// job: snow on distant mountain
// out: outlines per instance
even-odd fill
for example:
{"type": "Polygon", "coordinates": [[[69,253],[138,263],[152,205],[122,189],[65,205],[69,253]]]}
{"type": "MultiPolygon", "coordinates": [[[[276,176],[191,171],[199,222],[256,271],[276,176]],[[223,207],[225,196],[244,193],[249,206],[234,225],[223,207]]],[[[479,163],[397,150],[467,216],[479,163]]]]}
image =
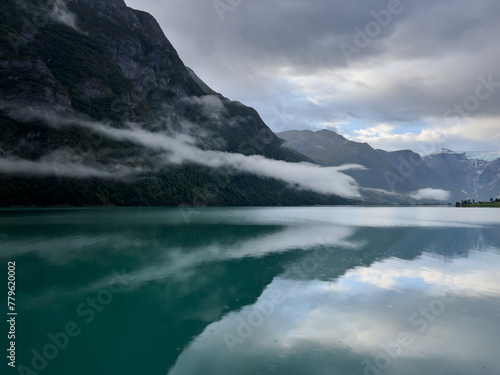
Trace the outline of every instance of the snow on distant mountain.
{"type": "Polygon", "coordinates": [[[389,152],[381,150],[375,150],[369,145],[350,141],[338,134],[328,130],[322,130],[315,132],[308,130],[300,131],[292,130],[277,134],[291,147],[322,165],[335,166],[346,164],[356,164],[363,165],[367,170],[349,172],[365,190],[377,191],[386,190],[404,195],[410,192],[417,192],[409,196],[414,199],[428,199],[440,192],[440,200],[454,199],[458,200],[465,199],[488,200],[500,196],[500,152],[457,152],[444,148],[435,153],[422,157],[418,154],[409,150],[404,150],[389,152]],[[443,192],[449,194],[444,197],[443,192]]]}
{"type": "Polygon", "coordinates": [[[451,185],[462,191],[470,199],[486,200],[500,196],[500,152],[454,152],[447,149],[443,149],[439,152],[425,157],[424,160],[429,167],[440,175],[451,185]],[[472,158],[469,154],[473,154],[472,158]]]}
{"type": "Polygon", "coordinates": [[[494,151],[453,151],[449,149],[445,148],[441,148],[440,151],[436,152],[432,154],[426,155],[427,157],[440,154],[455,155],[465,155],[467,159],[471,160],[492,161],[500,159],[500,150],[494,151]]]}
{"type": "Polygon", "coordinates": [[[476,160],[493,161],[497,159],[500,159],[500,150],[496,150],[498,151],[475,151],[465,152],[466,155],[468,159],[472,160],[476,160]]]}

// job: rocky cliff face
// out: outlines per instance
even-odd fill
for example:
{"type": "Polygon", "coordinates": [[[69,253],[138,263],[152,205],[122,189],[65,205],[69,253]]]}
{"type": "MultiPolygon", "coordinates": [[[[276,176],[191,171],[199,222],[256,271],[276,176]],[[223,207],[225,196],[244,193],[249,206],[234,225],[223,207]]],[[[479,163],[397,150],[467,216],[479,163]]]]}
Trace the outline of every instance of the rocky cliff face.
{"type": "Polygon", "coordinates": [[[397,170],[397,166],[393,166],[387,161],[369,145],[365,143],[359,143],[351,141],[332,131],[326,130],[322,130],[314,132],[308,130],[302,131],[293,131],[278,132],[278,136],[284,139],[290,146],[319,163],[326,166],[337,166],[345,164],[360,164],[368,170],[362,171],[350,171],[346,172],[357,180],[361,186],[376,189],[380,189],[407,193],[413,191],[420,189],[420,185],[415,184],[413,180],[401,176],[401,173],[397,170]]]}
{"type": "Polygon", "coordinates": [[[184,66],[176,51],[164,34],[154,17],[146,13],[128,8],[123,1],[105,1],[73,0],[68,3],[68,8],[78,14],[88,14],[90,17],[79,17],[78,26],[85,30],[91,30],[94,35],[104,42],[113,59],[118,65],[126,78],[132,82],[138,93],[156,104],[164,98],[183,97],[203,94],[184,66]]]}
{"type": "Polygon", "coordinates": [[[423,158],[418,154],[409,150],[389,152],[381,150],[375,150],[368,145],[349,141],[340,135],[328,130],[322,130],[317,132],[307,131],[288,131],[277,134],[289,145],[322,165],[339,165],[353,163],[365,166],[368,171],[354,171],[346,172],[353,176],[364,187],[387,190],[403,194],[422,189],[431,189],[442,190],[450,192],[449,200],[462,200],[466,199],[487,200],[491,197],[496,198],[500,193],[500,159],[490,161],[475,159],[469,159],[465,153],[456,153],[448,150],[423,158]]]}
{"type": "Polygon", "coordinates": [[[128,121],[149,123],[147,126],[180,131],[179,124],[183,119],[195,124],[204,131],[191,131],[191,135],[204,133],[203,145],[225,151],[264,155],[271,158],[292,161],[309,160],[297,153],[281,147],[282,141],[274,135],[254,110],[214,92],[186,67],[154,18],[146,13],[128,8],[124,1],[70,0],[52,0],[48,2],[17,0],[13,7],[2,7],[3,31],[0,53],[0,108],[22,120],[29,117],[28,107],[33,112],[42,110],[58,114],[77,114],[101,121],[111,121],[118,125],[128,121]]]}
{"type": "Polygon", "coordinates": [[[55,78],[44,62],[40,58],[36,57],[22,56],[10,58],[5,58],[4,54],[0,60],[0,86],[3,88],[0,100],[0,108],[5,109],[16,109],[20,107],[49,107],[58,112],[68,112],[71,108],[71,98],[65,89],[55,78]]]}
{"type": "Polygon", "coordinates": [[[491,197],[495,198],[500,195],[500,159],[490,161],[474,159],[469,159],[465,153],[456,153],[449,150],[443,150],[442,152],[427,156],[424,159],[427,165],[442,176],[450,185],[456,187],[462,194],[460,199],[473,199],[485,201],[490,199],[491,197]]]}
{"type": "Polygon", "coordinates": [[[306,156],[282,146],[283,142],[268,128],[254,109],[232,101],[213,91],[193,72],[186,67],[154,18],[149,14],[128,8],[123,0],[17,0],[13,1],[0,0],[0,129],[0,205],[63,204],[172,205],[193,203],[234,205],[261,204],[305,204],[347,202],[335,196],[323,196],[290,188],[285,182],[238,172],[234,168],[214,169],[190,156],[189,163],[173,156],[186,153],[185,148],[201,155],[208,150],[231,154],[256,155],[289,162],[311,161],[306,156]],[[156,146],[137,141],[136,134],[148,137],[156,146]],[[160,148],[153,134],[170,138],[160,148]],[[183,141],[177,144],[173,141],[180,137],[183,141]],[[106,123],[104,134],[100,127],[106,123]]]}
{"type": "Polygon", "coordinates": [[[478,194],[483,200],[487,200],[489,196],[491,198],[496,198],[500,197],[500,159],[496,159],[487,163],[481,173],[477,180],[478,186],[479,184],[478,194]]]}
{"type": "Polygon", "coordinates": [[[428,166],[419,154],[409,150],[404,150],[389,152],[381,150],[376,150],[380,155],[394,167],[396,168],[401,176],[409,178],[416,184],[422,188],[426,188],[439,189],[449,191],[452,193],[451,199],[457,199],[462,197],[462,194],[458,191],[456,187],[448,183],[443,177],[428,166]]]}
{"type": "MultiPolygon", "coordinates": [[[[203,95],[202,91],[194,81],[152,15],[128,8],[123,1],[72,0],[65,3],[61,1],[49,1],[47,5],[40,5],[36,2],[16,2],[13,9],[2,9],[4,19],[8,20],[6,29],[8,38],[4,39],[1,56],[3,107],[13,107],[20,105],[47,106],[56,111],[66,111],[71,108],[82,112],[82,108],[74,108],[71,98],[79,95],[78,101],[112,97],[118,101],[114,107],[121,106],[122,120],[134,120],[140,115],[145,115],[146,109],[159,110],[163,103],[184,97],[203,95]],[[55,18],[49,15],[59,9],[59,16],[55,18]]],[[[117,118],[116,113],[104,113],[111,118],[117,118]]]]}

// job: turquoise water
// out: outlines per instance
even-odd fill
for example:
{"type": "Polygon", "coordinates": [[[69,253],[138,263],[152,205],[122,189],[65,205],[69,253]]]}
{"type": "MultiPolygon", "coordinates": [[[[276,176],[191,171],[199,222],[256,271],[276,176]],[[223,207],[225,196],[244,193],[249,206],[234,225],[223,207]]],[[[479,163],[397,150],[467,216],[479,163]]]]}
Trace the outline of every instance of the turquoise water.
{"type": "MultiPolygon", "coordinates": [[[[179,210],[174,208],[94,209],[29,209],[0,211],[0,255],[7,287],[7,262],[16,261],[16,369],[1,364],[10,373],[63,375],[97,374],[370,374],[412,374],[496,375],[500,374],[500,210],[445,207],[398,208],[366,207],[318,207],[310,208],[216,208],[179,210]]],[[[8,350],[7,324],[2,342],[8,350]]]]}

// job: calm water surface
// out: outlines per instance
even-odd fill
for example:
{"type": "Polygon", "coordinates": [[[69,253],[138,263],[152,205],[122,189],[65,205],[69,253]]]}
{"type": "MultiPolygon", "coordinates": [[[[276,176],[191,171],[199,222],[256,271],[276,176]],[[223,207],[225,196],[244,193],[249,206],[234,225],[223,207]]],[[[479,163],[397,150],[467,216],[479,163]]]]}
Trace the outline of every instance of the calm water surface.
{"type": "Polygon", "coordinates": [[[500,209],[436,207],[409,208],[319,207],[315,208],[213,208],[200,210],[156,209],[56,209],[0,211],[0,256],[6,281],[8,261],[16,261],[16,369],[0,364],[8,373],[45,374],[49,375],[152,374],[268,374],[411,375],[415,374],[492,375],[500,374],[500,209]]]}

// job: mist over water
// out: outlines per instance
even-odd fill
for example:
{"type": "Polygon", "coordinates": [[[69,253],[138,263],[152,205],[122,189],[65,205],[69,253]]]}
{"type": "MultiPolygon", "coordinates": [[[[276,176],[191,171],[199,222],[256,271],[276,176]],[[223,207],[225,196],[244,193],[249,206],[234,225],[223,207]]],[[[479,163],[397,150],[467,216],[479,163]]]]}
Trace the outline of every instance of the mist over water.
{"type": "Polygon", "coordinates": [[[496,209],[339,207],[309,208],[214,208],[184,212],[171,208],[97,209],[13,209],[0,211],[0,256],[4,263],[16,260],[17,282],[17,310],[19,314],[16,363],[44,374],[257,374],[419,374],[424,373],[499,374],[498,346],[500,310],[500,216],[496,209]],[[53,351],[54,337],[62,339],[68,323],[75,323],[77,329],[53,351]]]}
{"type": "MultiPolygon", "coordinates": [[[[257,176],[280,180],[295,188],[312,191],[322,194],[334,194],[342,197],[356,199],[362,198],[357,181],[343,172],[351,170],[367,170],[363,166],[355,164],[347,164],[335,167],[323,167],[307,162],[295,163],[271,159],[258,154],[249,155],[211,150],[205,150],[199,147],[200,139],[181,132],[174,135],[163,132],[153,132],[143,129],[140,124],[127,123],[124,129],[117,129],[105,123],[87,121],[75,118],[66,118],[40,111],[33,113],[33,118],[43,120],[55,128],[76,125],[91,131],[101,137],[124,142],[132,142],[156,154],[155,167],[188,164],[193,164],[208,167],[215,171],[220,170],[230,173],[247,173],[257,176]]],[[[149,169],[145,167],[146,161],[143,157],[137,157],[130,160],[119,160],[108,165],[102,165],[91,152],[82,157],[66,150],[58,150],[36,161],[6,157],[0,157],[0,173],[31,176],[51,176],[85,178],[113,178],[120,179],[136,177],[145,172],[155,172],[155,168],[149,169]]],[[[208,97],[202,99],[193,97],[185,100],[200,103],[207,116],[222,104],[218,98],[208,97]]],[[[204,130],[186,120],[174,124],[184,128],[185,133],[194,129],[203,134],[204,130]]]]}

